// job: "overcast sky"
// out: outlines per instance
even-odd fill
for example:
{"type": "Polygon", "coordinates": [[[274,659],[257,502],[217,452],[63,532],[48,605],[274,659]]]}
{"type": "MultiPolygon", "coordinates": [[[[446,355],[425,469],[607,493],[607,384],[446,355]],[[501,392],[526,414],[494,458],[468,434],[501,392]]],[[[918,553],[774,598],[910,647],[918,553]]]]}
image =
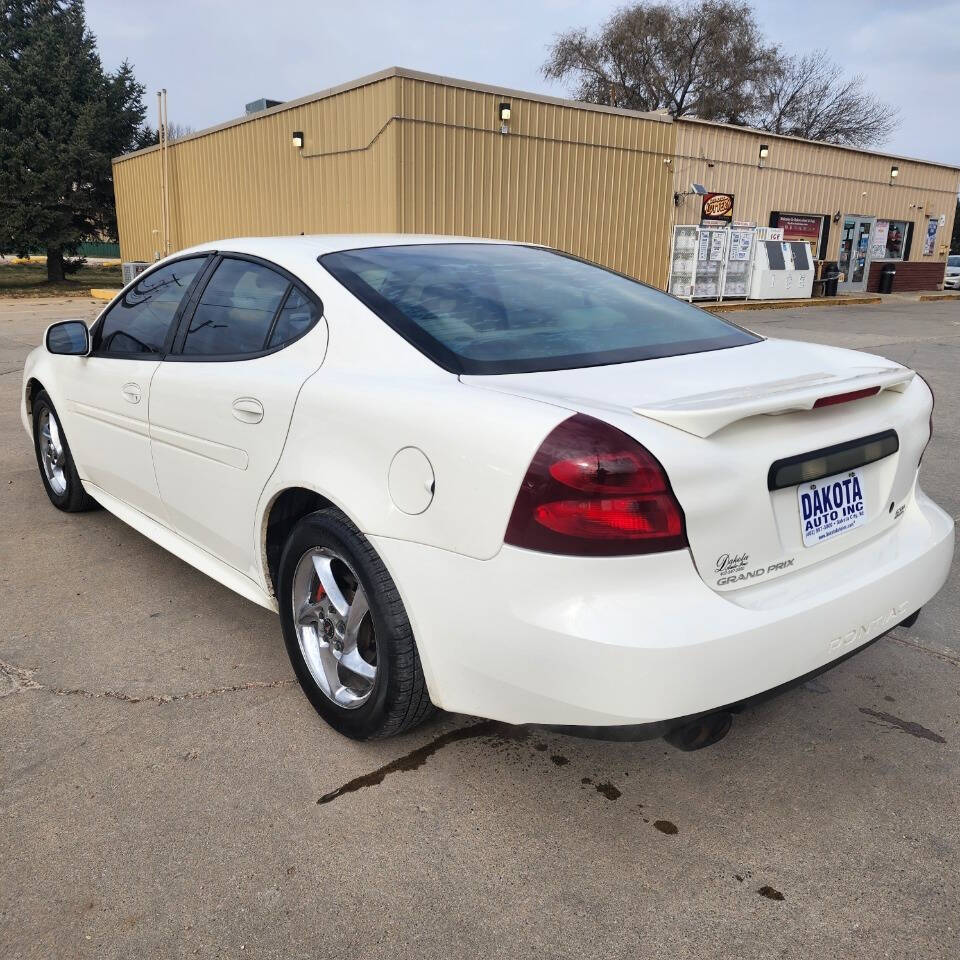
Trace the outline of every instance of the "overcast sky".
{"type": "MultiPolygon", "coordinates": [[[[155,91],[163,85],[168,89],[170,121],[200,129],[243,114],[244,104],[262,96],[285,101],[394,65],[475,81],[562,96],[569,91],[543,80],[538,71],[553,34],[573,27],[597,25],[621,4],[604,0],[360,0],[166,0],[161,4],[130,0],[87,0],[87,21],[98,38],[104,65],[111,69],[128,57],[147,88],[151,124],[155,126],[155,91]]],[[[960,121],[956,108],[960,91],[960,0],[803,0],[756,0],[755,7],[763,30],[788,53],[802,53],[823,45],[851,73],[862,73],[873,93],[900,108],[902,125],[882,150],[960,165],[960,121]]]]}

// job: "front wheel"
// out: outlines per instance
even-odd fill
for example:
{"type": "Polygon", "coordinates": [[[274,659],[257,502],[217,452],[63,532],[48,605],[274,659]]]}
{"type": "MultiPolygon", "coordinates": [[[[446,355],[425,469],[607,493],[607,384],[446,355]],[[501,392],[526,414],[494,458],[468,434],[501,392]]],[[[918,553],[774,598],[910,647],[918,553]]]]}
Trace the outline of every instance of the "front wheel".
{"type": "Polygon", "coordinates": [[[45,490],[52,504],[64,512],[80,512],[96,508],[98,504],[86,493],[79,478],[70,448],[55,408],[46,391],[40,391],[34,399],[32,406],[34,446],[41,477],[45,490]]]}
{"type": "Polygon", "coordinates": [[[286,647],[301,687],[317,711],[340,733],[356,739],[387,737],[408,731],[428,717],[433,711],[411,627],[395,584],[371,544],[340,511],[325,509],[304,517],[289,535],[280,560],[277,595],[286,647]]]}

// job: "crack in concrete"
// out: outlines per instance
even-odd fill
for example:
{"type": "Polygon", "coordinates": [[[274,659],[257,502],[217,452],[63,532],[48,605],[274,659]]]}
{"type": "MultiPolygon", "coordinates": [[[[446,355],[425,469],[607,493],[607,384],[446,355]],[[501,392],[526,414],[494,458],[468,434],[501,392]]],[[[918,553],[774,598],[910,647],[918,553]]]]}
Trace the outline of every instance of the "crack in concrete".
{"type": "Polygon", "coordinates": [[[254,689],[273,689],[291,686],[297,682],[293,679],[266,681],[249,681],[232,685],[185,692],[178,694],[150,694],[138,696],[111,690],[97,692],[80,688],[67,688],[53,687],[39,682],[32,678],[37,671],[17,667],[0,659],[0,675],[9,681],[10,689],[4,691],[0,690],[0,697],[24,690],[41,690],[56,696],[66,697],[75,696],[90,699],[111,699],[130,704],[152,703],[164,704],[197,699],[254,689]]]}
{"type": "Polygon", "coordinates": [[[5,691],[0,690],[0,697],[21,690],[34,689],[43,689],[43,685],[33,679],[34,671],[16,667],[0,660],[0,674],[9,681],[9,688],[5,691]]]}
{"type": "Polygon", "coordinates": [[[945,651],[934,649],[908,637],[897,636],[895,633],[890,633],[887,638],[898,643],[929,655],[954,666],[960,666],[960,657],[955,656],[945,651]]]}

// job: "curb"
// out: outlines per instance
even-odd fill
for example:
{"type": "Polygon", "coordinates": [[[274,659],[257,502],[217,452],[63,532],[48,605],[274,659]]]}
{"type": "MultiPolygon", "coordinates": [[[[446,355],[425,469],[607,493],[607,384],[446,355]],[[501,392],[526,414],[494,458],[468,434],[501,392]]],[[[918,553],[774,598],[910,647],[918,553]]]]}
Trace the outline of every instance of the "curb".
{"type": "Polygon", "coordinates": [[[805,300],[772,300],[706,304],[702,305],[703,309],[715,313],[762,310],[829,307],[841,307],[868,304],[872,304],[884,302],[882,296],[865,296],[863,297],[828,297],[805,300]]]}
{"type": "Polygon", "coordinates": [[[921,294],[918,299],[925,302],[930,301],[960,300],[960,294],[956,293],[942,293],[938,294],[921,294]]]}
{"type": "Polygon", "coordinates": [[[95,299],[110,301],[120,292],[119,288],[115,290],[111,289],[91,288],[90,293],[91,297],[95,299]]]}

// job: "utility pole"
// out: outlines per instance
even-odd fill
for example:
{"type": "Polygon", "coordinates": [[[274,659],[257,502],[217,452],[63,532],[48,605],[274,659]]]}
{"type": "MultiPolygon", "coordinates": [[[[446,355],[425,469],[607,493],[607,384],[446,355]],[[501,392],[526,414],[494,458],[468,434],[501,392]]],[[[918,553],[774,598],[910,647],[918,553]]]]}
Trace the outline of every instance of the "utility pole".
{"type": "Polygon", "coordinates": [[[164,87],[162,91],[163,99],[163,122],[164,136],[163,157],[165,193],[165,220],[164,225],[166,241],[164,252],[164,256],[169,255],[171,246],[170,227],[170,199],[168,153],[169,141],[168,106],[167,91],[164,87]]]}
{"type": "Polygon", "coordinates": [[[171,245],[169,210],[169,178],[168,155],[168,131],[167,92],[165,88],[157,92],[158,130],[158,139],[160,150],[160,189],[161,211],[161,233],[162,243],[161,258],[169,254],[171,245]]]}

